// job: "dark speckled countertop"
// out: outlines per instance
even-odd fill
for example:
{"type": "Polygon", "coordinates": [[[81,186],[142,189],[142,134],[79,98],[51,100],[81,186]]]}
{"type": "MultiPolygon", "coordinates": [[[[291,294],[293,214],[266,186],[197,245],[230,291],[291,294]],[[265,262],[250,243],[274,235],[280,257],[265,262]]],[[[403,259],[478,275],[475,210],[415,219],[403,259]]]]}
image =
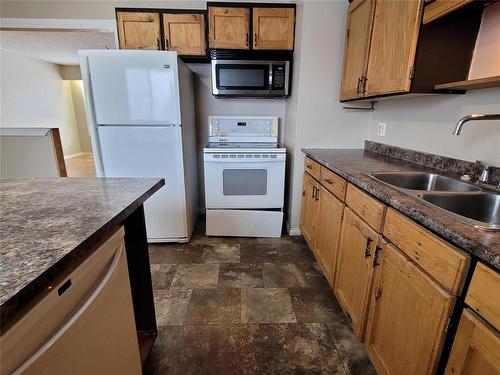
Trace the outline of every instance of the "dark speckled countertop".
{"type": "Polygon", "coordinates": [[[361,188],[390,206],[403,213],[433,232],[464,250],[476,256],[483,261],[500,271],[500,232],[487,232],[476,229],[466,222],[455,216],[438,208],[433,207],[413,197],[365,175],[365,173],[380,171],[403,170],[414,170],[435,172],[443,174],[443,172],[371,151],[360,149],[343,150],[339,149],[310,149],[306,148],[301,150],[310,157],[355,185],[361,188]]]}
{"type": "Polygon", "coordinates": [[[100,178],[18,178],[0,180],[0,303],[4,319],[7,310],[17,309],[22,301],[27,301],[41,288],[48,285],[54,277],[66,267],[85,258],[98,243],[105,238],[148,198],[165,184],[164,179],[100,178]]]}

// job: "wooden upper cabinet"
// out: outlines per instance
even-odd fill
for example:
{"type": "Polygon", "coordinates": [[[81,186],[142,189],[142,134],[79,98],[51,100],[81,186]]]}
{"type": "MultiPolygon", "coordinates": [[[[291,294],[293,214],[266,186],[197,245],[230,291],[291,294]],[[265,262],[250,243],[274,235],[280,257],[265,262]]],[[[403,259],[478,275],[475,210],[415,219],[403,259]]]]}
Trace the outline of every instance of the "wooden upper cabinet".
{"type": "Polygon", "coordinates": [[[345,208],[341,239],[338,252],[337,264],[334,291],[343,309],[350,318],[353,326],[354,333],[363,341],[366,324],[366,319],[370,292],[372,284],[373,264],[373,258],[375,255],[375,250],[379,243],[379,234],[353,212],[349,208],[345,208]]]}
{"type": "Polygon", "coordinates": [[[376,369],[378,374],[383,375],[391,374],[420,375],[433,374],[435,370],[440,355],[448,321],[454,305],[454,297],[445,291],[393,245],[382,241],[379,264],[375,269],[374,289],[371,299],[365,345],[370,358],[376,369]]]}
{"type": "Polygon", "coordinates": [[[500,375],[500,336],[497,330],[490,325],[469,309],[464,309],[458,328],[445,372],[446,375],[481,375],[485,374],[496,375],[500,375]]]}
{"type": "Polygon", "coordinates": [[[295,8],[252,8],[253,24],[253,49],[260,50],[293,50],[294,44],[294,28],[295,8]]]}
{"type": "Polygon", "coordinates": [[[117,11],[117,22],[119,42],[120,49],[136,49],[159,50],[161,49],[160,35],[160,17],[159,13],[147,12],[129,12],[117,11]]]}
{"type": "Polygon", "coordinates": [[[300,226],[302,234],[311,249],[314,249],[314,233],[316,225],[317,215],[317,201],[316,197],[317,185],[316,181],[308,174],[304,172],[302,200],[301,215],[300,226]]]}
{"type": "Polygon", "coordinates": [[[408,0],[404,1],[384,0],[377,0],[376,4],[367,70],[366,96],[408,92],[411,86],[413,68],[421,20],[421,14],[424,0],[408,0]]]}
{"type": "Polygon", "coordinates": [[[209,47],[212,48],[239,49],[249,49],[248,36],[249,38],[249,8],[225,7],[215,7],[211,6],[208,8],[209,26],[209,47]]]}
{"type": "Polygon", "coordinates": [[[330,285],[333,287],[338,245],[344,208],[344,203],[339,200],[323,186],[320,186],[318,194],[318,206],[317,223],[315,233],[315,254],[322,269],[330,285]]]}
{"type": "Polygon", "coordinates": [[[163,13],[163,27],[165,42],[165,49],[171,51],[177,51],[178,54],[182,56],[202,56],[206,55],[205,28],[205,16],[202,14],[183,14],[163,13]]]}
{"type": "Polygon", "coordinates": [[[344,100],[357,98],[363,96],[363,78],[366,73],[373,19],[375,8],[375,0],[354,0],[349,6],[348,10],[345,42],[341,89],[340,90],[340,99],[344,100]]]}
{"type": "Polygon", "coordinates": [[[423,19],[424,24],[431,22],[440,18],[447,14],[456,10],[472,2],[474,0],[435,0],[435,1],[427,5],[424,10],[423,19]]]}

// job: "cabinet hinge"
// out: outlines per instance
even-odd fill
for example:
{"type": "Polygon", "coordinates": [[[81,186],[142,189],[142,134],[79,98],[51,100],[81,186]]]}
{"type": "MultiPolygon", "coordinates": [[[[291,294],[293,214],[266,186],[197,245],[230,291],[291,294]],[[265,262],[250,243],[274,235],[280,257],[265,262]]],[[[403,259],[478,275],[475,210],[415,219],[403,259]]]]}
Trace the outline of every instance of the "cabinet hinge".
{"type": "Polygon", "coordinates": [[[410,70],[409,77],[409,78],[411,81],[414,77],[415,70],[415,66],[412,66],[410,70]]]}

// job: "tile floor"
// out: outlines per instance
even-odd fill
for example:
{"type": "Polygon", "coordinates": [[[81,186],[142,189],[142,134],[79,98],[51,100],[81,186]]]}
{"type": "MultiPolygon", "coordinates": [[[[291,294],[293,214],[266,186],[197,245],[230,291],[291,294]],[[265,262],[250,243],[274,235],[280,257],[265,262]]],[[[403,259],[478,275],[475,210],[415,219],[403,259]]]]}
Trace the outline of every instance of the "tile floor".
{"type": "Polygon", "coordinates": [[[158,337],[145,367],[146,374],[376,374],[362,346],[354,335],[347,320],[305,242],[299,237],[284,237],[279,239],[221,238],[204,236],[204,223],[201,219],[189,244],[150,245],[150,256],[158,330],[158,337]]]}

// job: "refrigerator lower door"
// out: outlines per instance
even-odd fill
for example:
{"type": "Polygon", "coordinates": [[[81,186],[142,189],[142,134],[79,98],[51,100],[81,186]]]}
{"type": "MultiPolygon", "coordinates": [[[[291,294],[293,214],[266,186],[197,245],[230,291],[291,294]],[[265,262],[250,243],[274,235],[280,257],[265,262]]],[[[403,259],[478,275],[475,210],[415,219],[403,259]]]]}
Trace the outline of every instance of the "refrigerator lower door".
{"type": "Polygon", "coordinates": [[[182,127],[106,126],[98,126],[98,132],[102,161],[102,165],[105,177],[160,177],[165,179],[166,185],[144,203],[148,242],[163,242],[187,240],[188,234],[187,226],[185,186],[183,163],[182,142],[182,127]]]}

